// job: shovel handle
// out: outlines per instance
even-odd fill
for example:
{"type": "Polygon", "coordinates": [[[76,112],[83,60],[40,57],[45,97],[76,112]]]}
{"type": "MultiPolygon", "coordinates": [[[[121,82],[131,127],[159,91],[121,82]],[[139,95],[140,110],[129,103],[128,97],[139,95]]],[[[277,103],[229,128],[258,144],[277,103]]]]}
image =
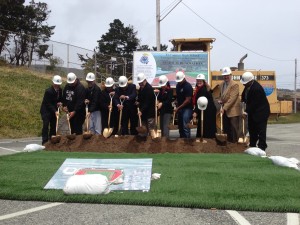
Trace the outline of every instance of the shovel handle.
{"type": "Polygon", "coordinates": [[[70,119],[69,112],[67,114],[67,118],[68,124],[70,135],[72,134],[71,129],[70,123],[70,119]]]}
{"type": "Polygon", "coordinates": [[[203,110],[201,110],[201,143],[203,140],[203,129],[204,115],[203,110]]]}
{"type": "Polygon", "coordinates": [[[140,111],[139,107],[137,107],[139,120],[140,128],[142,125],[140,113],[140,111]]]}
{"type": "Polygon", "coordinates": [[[222,111],[223,107],[221,104],[220,117],[220,121],[221,119],[220,124],[221,122],[220,126],[221,124],[220,130],[221,128],[221,134],[223,134],[223,112],[222,114],[223,109],[222,111]]]}

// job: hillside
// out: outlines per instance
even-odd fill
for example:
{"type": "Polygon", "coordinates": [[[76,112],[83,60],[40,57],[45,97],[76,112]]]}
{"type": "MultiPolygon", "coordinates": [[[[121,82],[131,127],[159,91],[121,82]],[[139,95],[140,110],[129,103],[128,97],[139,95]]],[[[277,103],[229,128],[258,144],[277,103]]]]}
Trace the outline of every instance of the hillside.
{"type": "Polygon", "coordinates": [[[51,85],[51,75],[47,75],[31,71],[25,68],[6,67],[0,66],[0,113],[1,117],[0,122],[0,138],[14,138],[25,137],[40,136],[41,132],[42,122],[39,111],[44,92],[45,89],[51,85]]]}

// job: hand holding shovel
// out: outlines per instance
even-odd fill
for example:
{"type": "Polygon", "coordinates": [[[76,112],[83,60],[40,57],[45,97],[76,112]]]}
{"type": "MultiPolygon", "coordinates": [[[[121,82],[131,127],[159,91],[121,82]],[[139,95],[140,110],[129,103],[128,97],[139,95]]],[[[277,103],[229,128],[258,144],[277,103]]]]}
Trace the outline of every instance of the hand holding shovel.
{"type": "Polygon", "coordinates": [[[123,107],[123,103],[125,99],[121,99],[120,97],[120,101],[119,116],[119,122],[118,127],[119,125],[118,130],[118,135],[122,135],[122,127],[121,124],[122,126],[121,120],[122,122],[122,115],[123,107]]]}

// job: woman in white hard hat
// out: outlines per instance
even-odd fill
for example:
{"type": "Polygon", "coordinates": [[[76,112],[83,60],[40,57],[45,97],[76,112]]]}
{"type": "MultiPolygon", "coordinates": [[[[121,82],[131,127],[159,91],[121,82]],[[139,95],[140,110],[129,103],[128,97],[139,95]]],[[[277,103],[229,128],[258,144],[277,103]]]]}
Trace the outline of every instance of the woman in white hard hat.
{"type": "Polygon", "coordinates": [[[173,95],[173,91],[170,86],[168,79],[165,75],[161,75],[159,78],[159,83],[160,89],[161,87],[158,97],[159,104],[158,102],[158,108],[160,115],[160,125],[162,132],[162,136],[169,137],[169,129],[168,127],[170,123],[171,117],[173,112],[172,101],[173,95]]]}
{"type": "Polygon", "coordinates": [[[209,86],[206,82],[205,75],[203,74],[198,74],[196,78],[196,82],[195,91],[192,100],[194,109],[193,112],[193,117],[197,118],[198,120],[196,137],[200,137],[201,135],[201,112],[199,108],[197,106],[197,100],[201,97],[206,97],[208,102],[207,105],[206,109],[204,111],[203,138],[215,138],[216,128],[216,107],[214,103],[213,97],[209,86]]]}
{"type": "Polygon", "coordinates": [[[47,88],[45,91],[43,99],[40,110],[41,116],[43,121],[42,136],[42,145],[44,145],[49,139],[52,135],[56,135],[56,122],[58,111],[58,107],[60,107],[62,100],[62,91],[61,87],[62,81],[61,77],[59,75],[55,75],[52,80],[52,84],[51,87],[47,88]],[[50,131],[49,128],[49,124],[50,126],[50,131]]]}

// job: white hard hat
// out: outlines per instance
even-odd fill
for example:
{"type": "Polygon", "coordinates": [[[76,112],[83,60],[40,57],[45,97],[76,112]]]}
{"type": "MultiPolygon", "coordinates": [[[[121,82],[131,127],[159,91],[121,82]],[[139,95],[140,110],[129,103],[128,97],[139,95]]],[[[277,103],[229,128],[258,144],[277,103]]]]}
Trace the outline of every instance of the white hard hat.
{"type": "Polygon", "coordinates": [[[72,84],[75,82],[76,78],[77,78],[75,74],[71,72],[72,73],[68,73],[67,78],[67,83],[72,84]]]}
{"type": "Polygon", "coordinates": [[[119,79],[119,87],[126,87],[128,80],[126,76],[120,76],[119,79]]]}
{"type": "Polygon", "coordinates": [[[222,70],[222,74],[223,76],[226,75],[231,75],[232,72],[230,68],[228,67],[224,67],[222,70]]]}
{"type": "Polygon", "coordinates": [[[176,73],[176,82],[180,82],[185,78],[185,74],[181,71],[180,71],[176,73]]]}
{"type": "Polygon", "coordinates": [[[239,81],[243,84],[246,84],[254,79],[254,75],[250,72],[245,72],[242,76],[241,80],[239,81]]]}
{"type": "Polygon", "coordinates": [[[95,79],[95,74],[91,72],[89,72],[86,76],[86,80],[89,81],[94,81],[95,79]]]}
{"type": "Polygon", "coordinates": [[[167,84],[168,80],[167,76],[163,75],[162,74],[159,78],[159,83],[158,83],[160,87],[165,86],[167,84]]]}
{"type": "Polygon", "coordinates": [[[143,82],[146,78],[144,73],[139,73],[137,76],[137,82],[139,83],[143,82]]]}
{"type": "Polygon", "coordinates": [[[105,82],[105,87],[112,87],[113,86],[115,82],[114,82],[113,78],[109,77],[108,77],[105,82]]]}
{"type": "Polygon", "coordinates": [[[203,74],[198,74],[196,78],[196,80],[204,80],[205,82],[206,78],[205,80],[205,75],[203,74]]]}
{"type": "Polygon", "coordinates": [[[52,80],[53,84],[60,85],[62,84],[62,81],[61,76],[57,75],[54,75],[53,79],[52,80]]]}
{"type": "Polygon", "coordinates": [[[197,105],[199,110],[205,110],[207,108],[208,100],[206,97],[202,96],[203,97],[199,97],[197,101],[197,105]]]}

